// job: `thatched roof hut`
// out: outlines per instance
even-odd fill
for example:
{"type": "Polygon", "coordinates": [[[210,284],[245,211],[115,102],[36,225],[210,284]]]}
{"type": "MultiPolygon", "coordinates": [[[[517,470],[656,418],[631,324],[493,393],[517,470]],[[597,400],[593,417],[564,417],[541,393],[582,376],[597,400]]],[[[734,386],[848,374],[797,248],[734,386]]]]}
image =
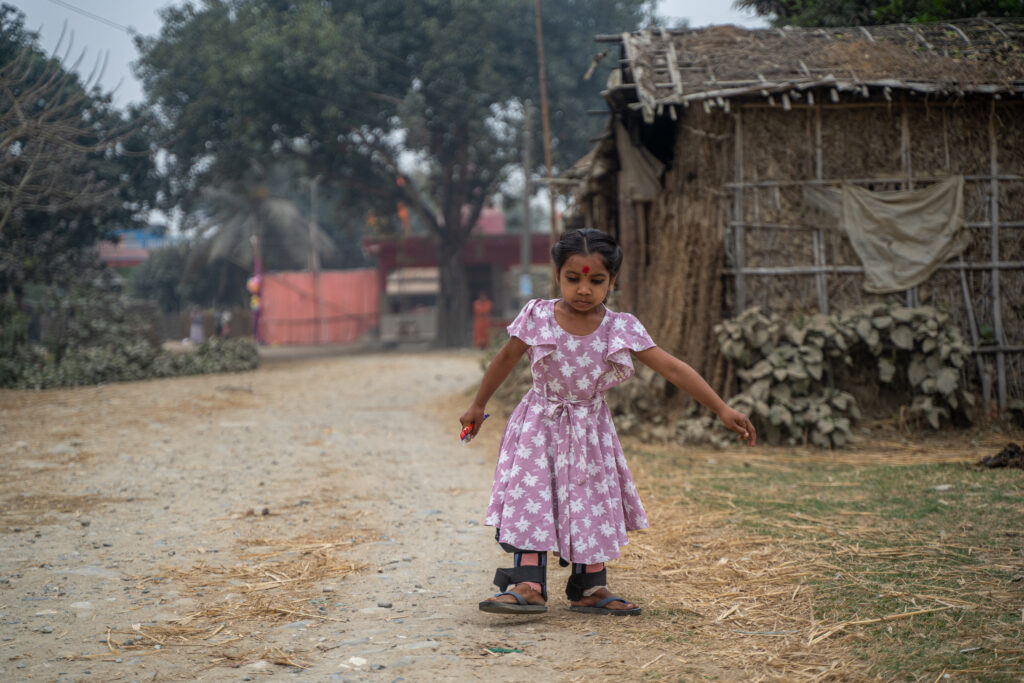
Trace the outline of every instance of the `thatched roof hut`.
{"type": "Polygon", "coordinates": [[[605,94],[612,118],[606,135],[585,159],[565,175],[576,183],[575,208],[581,222],[618,234],[629,259],[620,284],[620,304],[639,313],[663,345],[682,354],[723,389],[727,378],[711,332],[715,323],[752,305],[789,316],[798,311],[834,311],[871,300],[896,296],[909,305],[938,305],[953,311],[976,355],[969,377],[1002,405],[1024,391],[1024,21],[971,20],[939,24],[831,29],[798,28],[747,30],[727,25],[693,30],[654,30],[597,39],[619,45],[620,68],[614,71],[605,94]],[[879,284],[822,197],[831,189],[860,188],[872,191],[941,191],[945,181],[962,203],[951,205],[962,218],[950,226],[953,249],[937,255],[937,266],[921,277],[879,284]]]}

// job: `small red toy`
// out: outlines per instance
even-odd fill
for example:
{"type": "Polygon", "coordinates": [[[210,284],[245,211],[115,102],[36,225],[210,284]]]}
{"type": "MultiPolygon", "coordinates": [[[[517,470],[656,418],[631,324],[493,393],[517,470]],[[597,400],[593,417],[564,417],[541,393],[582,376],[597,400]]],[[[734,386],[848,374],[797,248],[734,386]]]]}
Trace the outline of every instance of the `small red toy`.
{"type": "MultiPolygon", "coordinates": [[[[472,438],[470,435],[475,423],[471,423],[464,426],[460,433],[460,440],[464,443],[468,443],[472,438]]],[[[482,420],[486,420],[490,415],[485,413],[482,420]]]]}

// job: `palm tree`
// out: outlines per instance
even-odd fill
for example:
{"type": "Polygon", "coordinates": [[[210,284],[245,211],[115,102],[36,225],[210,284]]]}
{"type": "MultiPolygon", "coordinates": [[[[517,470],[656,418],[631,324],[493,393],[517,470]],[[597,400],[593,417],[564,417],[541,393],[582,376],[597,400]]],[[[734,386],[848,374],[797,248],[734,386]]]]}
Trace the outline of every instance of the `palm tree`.
{"type": "Polygon", "coordinates": [[[200,229],[200,238],[192,257],[192,263],[210,262],[222,258],[232,261],[244,267],[252,264],[254,276],[261,273],[263,249],[268,242],[280,248],[285,261],[294,265],[311,263],[312,255],[323,256],[332,255],[336,247],[330,237],[313,221],[302,213],[293,200],[273,194],[266,183],[250,184],[242,182],[203,190],[203,200],[209,216],[200,229]]]}
{"type": "MultiPolygon", "coordinates": [[[[336,248],[334,243],[313,218],[305,216],[293,200],[275,193],[265,176],[255,180],[242,180],[203,190],[203,205],[207,216],[200,228],[196,247],[190,255],[186,274],[199,265],[221,259],[229,260],[247,269],[252,263],[252,274],[257,278],[262,274],[264,249],[269,243],[275,247],[275,262],[292,266],[307,265],[314,275],[314,308],[319,309],[318,271],[321,257],[332,255],[336,248]]],[[[258,310],[254,320],[255,338],[260,340],[258,310]]]]}

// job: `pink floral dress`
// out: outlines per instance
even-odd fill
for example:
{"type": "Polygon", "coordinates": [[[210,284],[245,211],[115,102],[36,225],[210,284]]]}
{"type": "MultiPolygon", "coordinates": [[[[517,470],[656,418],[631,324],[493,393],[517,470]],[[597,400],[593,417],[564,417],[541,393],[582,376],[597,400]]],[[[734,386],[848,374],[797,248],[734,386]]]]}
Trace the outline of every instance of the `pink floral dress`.
{"type": "Polygon", "coordinates": [[[507,330],[527,344],[533,378],[532,386],[510,417],[501,442],[486,524],[499,528],[498,540],[523,550],[558,551],[562,559],[576,563],[592,564],[616,558],[628,540],[625,532],[650,526],[615,431],[604,392],[635,374],[631,354],[655,346],[642,324],[631,314],[608,311],[596,331],[586,336],[569,335],[554,319],[555,300],[531,300],[507,330]]]}

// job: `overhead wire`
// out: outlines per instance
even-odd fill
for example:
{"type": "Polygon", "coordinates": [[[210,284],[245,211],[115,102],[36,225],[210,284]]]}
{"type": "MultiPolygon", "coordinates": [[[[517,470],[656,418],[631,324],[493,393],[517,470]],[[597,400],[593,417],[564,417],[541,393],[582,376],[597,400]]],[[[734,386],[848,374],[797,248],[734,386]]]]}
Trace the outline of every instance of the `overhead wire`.
{"type": "MultiPolygon", "coordinates": [[[[378,58],[389,60],[392,64],[385,62],[378,62],[376,66],[385,70],[391,75],[410,80],[414,75],[404,67],[400,72],[395,65],[407,66],[403,58],[387,51],[374,44],[365,44],[361,46],[369,52],[375,53],[378,58]]],[[[135,36],[138,32],[130,26],[126,26],[95,13],[76,6],[65,0],[48,0],[52,3],[124,32],[130,36],[135,36]]],[[[289,90],[291,95],[296,95],[308,97],[327,103],[334,104],[333,100],[308,92],[303,92],[288,88],[273,88],[277,91],[289,90]]],[[[363,114],[369,114],[378,113],[365,108],[348,107],[363,114]]]]}
{"type": "MultiPolygon", "coordinates": [[[[409,81],[414,80],[414,74],[403,57],[388,50],[377,44],[371,42],[360,45],[369,54],[377,58],[375,68],[390,76],[409,81]]],[[[137,31],[131,27],[123,25],[93,12],[78,7],[65,0],[50,0],[52,3],[123,32],[131,36],[137,35],[137,31]]],[[[301,91],[283,84],[263,85],[267,88],[280,94],[295,97],[303,97],[326,104],[336,104],[335,100],[310,91],[301,91]]],[[[381,115],[381,110],[358,105],[353,106],[349,103],[346,110],[373,117],[381,115]]]]}
{"type": "Polygon", "coordinates": [[[119,30],[123,31],[130,36],[134,36],[137,32],[132,28],[118,23],[99,15],[84,9],[78,7],[64,0],[50,0],[52,3],[70,10],[119,30]]]}
{"type": "MultiPolygon", "coordinates": [[[[410,81],[415,77],[403,57],[383,48],[379,45],[372,43],[365,43],[359,46],[378,58],[375,67],[391,76],[410,81]]],[[[124,32],[131,36],[137,35],[137,31],[131,27],[120,24],[107,18],[76,6],[65,0],[48,0],[52,3],[124,32]]],[[[275,90],[281,94],[286,94],[314,99],[326,104],[335,104],[335,101],[312,92],[305,92],[282,85],[276,87],[270,85],[270,89],[275,90]]],[[[346,109],[367,115],[380,114],[366,107],[350,106],[346,109]]]]}

